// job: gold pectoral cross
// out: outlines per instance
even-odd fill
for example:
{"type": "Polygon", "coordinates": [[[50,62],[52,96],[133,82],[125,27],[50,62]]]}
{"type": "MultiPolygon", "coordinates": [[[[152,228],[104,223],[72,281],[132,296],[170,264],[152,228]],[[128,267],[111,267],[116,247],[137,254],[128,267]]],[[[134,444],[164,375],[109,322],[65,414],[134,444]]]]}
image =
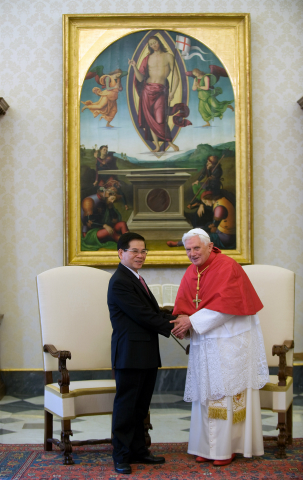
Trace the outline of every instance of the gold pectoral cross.
{"type": "Polygon", "coordinates": [[[191,301],[196,302],[196,309],[198,308],[199,304],[202,300],[198,298],[198,291],[196,294],[196,298],[191,301]]]}
{"type": "Polygon", "coordinates": [[[202,300],[198,298],[199,296],[199,288],[200,278],[202,274],[209,266],[208,264],[208,266],[204,268],[200,273],[197,266],[197,277],[198,275],[197,282],[197,286],[196,290],[197,290],[196,294],[196,298],[192,300],[192,301],[196,303],[196,309],[198,309],[199,305],[199,304],[202,300]]]}

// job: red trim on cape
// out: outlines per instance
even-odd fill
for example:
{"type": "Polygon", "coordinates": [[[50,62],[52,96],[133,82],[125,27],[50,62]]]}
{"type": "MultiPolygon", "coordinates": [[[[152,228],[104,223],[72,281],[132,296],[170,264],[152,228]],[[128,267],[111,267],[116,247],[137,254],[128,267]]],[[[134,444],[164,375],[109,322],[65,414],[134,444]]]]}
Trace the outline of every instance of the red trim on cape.
{"type": "Polygon", "coordinates": [[[199,272],[208,267],[202,274],[200,281],[199,298],[201,301],[197,309],[193,300],[196,296],[197,278],[197,267],[192,264],[188,268],[185,273],[181,282],[176,299],[173,314],[184,314],[191,315],[203,308],[205,308],[223,313],[234,315],[254,315],[264,307],[248,277],[240,265],[228,256],[222,254],[218,248],[214,247],[208,259],[203,265],[199,267],[199,272]]]}

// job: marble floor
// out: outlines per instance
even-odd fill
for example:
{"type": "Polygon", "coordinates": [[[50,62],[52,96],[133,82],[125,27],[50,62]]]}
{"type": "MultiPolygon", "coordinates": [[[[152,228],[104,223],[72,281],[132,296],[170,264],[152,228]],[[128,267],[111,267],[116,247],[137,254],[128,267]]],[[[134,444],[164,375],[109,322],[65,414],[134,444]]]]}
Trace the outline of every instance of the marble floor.
{"type": "MultiPolygon", "coordinates": [[[[0,444],[43,444],[43,397],[21,398],[6,396],[0,401],[0,444]]],[[[154,394],[150,410],[152,427],[151,435],[152,443],[179,442],[187,442],[190,423],[191,404],[183,401],[181,393],[154,394]]],[[[111,416],[101,416],[83,417],[72,421],[73,439],[78,440],[100,438],[106,438],[110,437],[111,416]]],[[[294,395],[293,424],[293,438],[303,438],[303,393],[294,395]]],[[[268,410],[262,410],[262,417],[263,433],[269,435],[276,435],[277,415],[268,410]]],[[[55,418],[54,425],[54,436],[60,435],[61,421],[55,418]]]]}

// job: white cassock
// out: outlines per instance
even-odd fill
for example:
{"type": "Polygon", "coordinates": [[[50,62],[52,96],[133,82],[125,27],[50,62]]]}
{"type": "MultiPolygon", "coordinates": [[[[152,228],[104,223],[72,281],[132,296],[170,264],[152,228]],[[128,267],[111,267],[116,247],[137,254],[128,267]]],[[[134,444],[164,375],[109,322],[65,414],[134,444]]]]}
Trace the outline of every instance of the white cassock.
{"type": "Polygon", "coordinates": [[[185,401],[192,402],[192,413],[188,449],[188,453],[210,459],[223,460],[231,458],[233,453],[240,453],[247,457],[264,454],[259,391],[268,381],[268,370],[262,332],[260,326],[258,315],[244,316],[224,314],[203,308],[189,317],[192,325],[189,360],[184,397],[185,401]]]}

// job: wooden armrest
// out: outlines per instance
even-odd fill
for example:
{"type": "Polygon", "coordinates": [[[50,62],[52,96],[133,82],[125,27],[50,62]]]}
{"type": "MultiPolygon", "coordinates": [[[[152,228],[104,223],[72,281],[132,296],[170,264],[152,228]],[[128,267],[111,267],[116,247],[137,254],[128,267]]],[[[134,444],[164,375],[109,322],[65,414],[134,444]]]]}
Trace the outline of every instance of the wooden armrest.
{"type": "Polygon", "coordinates": [[[67,359],[71,359],[71,352],[69,351],[64,351],[60,350],[58,351],[55,346],[48,344],[47,344],[43,346],[43,350],[45,353],[49,353],[54,357],[59,359],[63,359],[63,358],[67,359]]]}
{"type": "Polygon", "coordinates": [[[283,345],[273,345],[272,350],[272,355],[274,356],[275,355],[279,356],[279,365],[278,378],[279,380],[278,385],[281,386],[285,386],[286,384],[286,378],[289,376],[293,377],[293,367],[291,366],[287,366],[286,358],[286,354],[290,349],[294,348],[294,341],[292,340],[287,340],[283,342],[283,345]]]}
{"type": "Polygon", "coordinates": [[[71,352],[67,351],[57,350],[55,346],[47,344],[43,346],[43,351],[46,353],[50,353],[54,358],[58,358],[58,370],[61,374],[61,378],[57,381],[60,387],[60,393],[69,393],[69,389],[70,381],[68,369],[66,367],[66,360],[71,358],[71,352]]]}

